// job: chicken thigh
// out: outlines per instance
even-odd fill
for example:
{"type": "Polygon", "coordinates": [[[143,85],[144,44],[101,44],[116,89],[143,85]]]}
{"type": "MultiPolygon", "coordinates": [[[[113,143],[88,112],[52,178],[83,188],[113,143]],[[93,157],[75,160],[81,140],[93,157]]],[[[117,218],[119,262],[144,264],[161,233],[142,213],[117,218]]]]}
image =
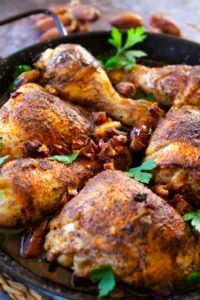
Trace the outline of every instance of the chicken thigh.
{"type": "Polygon", "coordinates": [[[93,176],[95,170],[98,170],[99,166],[95,161],[91,161],[79,159],[69,166],[55,161],[51,161],[47,159],[37,159],[21,158],[7,163],[1,168],[0,179],[0,197],[1,201],[0,208],[0,226],[7,227],[13,227],[17,225],[22,225],[40,220],[42,216],[47,215],[58,210],[61,204],[67,201],[69,197],[77,193],[77,189],[81,188],[89,177],[93,176]]]}
{"type": "Polygon", "coordinates": [[[121,172],[107,170],[94,177],[75,198],[65,205],[60,214],[50,222],[50,231],[46,238],[45,247],[48,261],[58,261],[61,265],[72,268],[77,276],[84,277],[89,277],[93,269],[100,268],[111,264],[116,279],[132,285],[137,288],[149,289],[154,290],[158,293],[167,295],[184,282],[185,277],[191,272],[199,270],[199,245],[198,240],[192,233],[189,226],[185,223],[180,215],[166,202],[160,198],[145,186],[128,177],[121,172]]]}
{"type": "Polygon", "coordinates": [[[149,145],[146,151],[146,160],[152,159],[156,162],[157,166],[156,170],[154,172],[153,182],[154,182],[156,192],[162,196],[168,196],[169,192],[174,194],[178,193],[183,194],[186,200],[190,203],[200,208],[200,109],[198,106],[184,105],[180,108],[173,106],[167,114],[165,119],[159,123],[157,128],[154,132],[149,145]]]}

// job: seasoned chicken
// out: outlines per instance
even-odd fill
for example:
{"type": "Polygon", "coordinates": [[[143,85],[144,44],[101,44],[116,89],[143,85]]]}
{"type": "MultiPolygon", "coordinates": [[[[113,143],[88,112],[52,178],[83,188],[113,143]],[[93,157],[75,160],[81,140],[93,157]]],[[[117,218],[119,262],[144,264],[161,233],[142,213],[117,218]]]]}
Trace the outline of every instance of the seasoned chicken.
{"type": "MultiPolygon", "coordinates": [[[[46,157],[53,153],[57,153],[66,154],[71,153],[75,150],[79,150],[85,146],[91,137],[97,142],[101,139],[106,140],[114,135],[120,136],[121,132],[117,130],[121,127],[120,122],[113,121],[109,118],[106,118],[106,113],[92,113],[80,107],[64,101],[45,92],[43,88],[36,84],[29,83],[21,87],[12,95],[10,99],[0,110],[0,135],[2,144],[0,156],[10,155],[10,158],[14,158],[26,156],[38,157],[46,157]]],[[[124,135],[123,138],[127,139],[124,135]]]]}
{"type": "Polygon", "coordinates": [[[7,163],[1,168],[0,179],[0,196],[1,200],[0,219],[0,226],[7,227],[11,227],[37,221],[43,216],[49,213],[57,211],[61,205],[67,201],[69,197],[77,193],[77,189],[81,188],[89,177],[93,176],[95,169],[98,170],[99,166],[95,161],[90,161],[81,159],[76,161],[71,165],[67,165],[58,162],[45,159],[31,159],[21,158],[7,163]]]}
{"type": "Polygon", "coordinates": [[[122,81],[127,81],[133,83],[140,89],[146,93],[153,93],[157,101],[165,106],[172,106],[174,103],[174,101],[194,105],[200,105],[200,66],[175,65],[153,68],[146,67],[141,65],[138,65],[126,73],[123,69],[107,72],[109,77],[111,81],[115,84],[122,81]]]}
{"type": "Polygon", "coordinates": [[[154,132],[149,145],[146,151],[146,160],[152,159],[156,162],[157,166],[154,176],[154,183],[156,192],[163,196],[168,196],[168,193],[178,193],[183,194],[186,200],[190,203],[200,208],[200,108],[197,106],[185,105],[180,108],[174,106],[167,114],[165,119],[159,123],[157,128],[154,132]]]}
{"type": "Polygon", "coordinates": [[[174,105],[167,114],[164,120],[159,123],[151,138],[149,146],[146,151],[146,160],[153,159],[156,163],[158,167],[154,172],[154,187],[156,192],[164,197],[168,197],[168,195],[179,193],[183,195],[186,200],[193,205],[200,207],[200,188],[199,184],[200,180],[200,67],[183,66],[179,65],[175,66],[165,66],[161,68],[150,68],[138,65],[130,71],[126,72],[119,70],[108,72],[111,79],[114,83],[124,80],[132,82],[139,88],[148,94],[150,91],[161,104],[169,106],[174,105]]]}
{"type": "Polygon", "coordinates": [[[119,95],[114,89],[104,70],[101,67],[96,59],[85,49],[79,45],[71,44],[64,44],[52,49],[48,49],[43,53],[38,61],[35,65],[38,70],[40,70],[42,79],[46,82],[49,92],[59,93],[61,98],[93,109],[102,110],[109,114],[110,116],[128,126],[132,126],[142,118],[150,120],[155,128],[160,112],[156,106],[148,101],[142,100],[134,101],[119,95]]]}
{"type": "Polygon", "coordinates": [[[92,133],[91,123],[89,119],[89,112],[81,108],[66,102],[62,102],[59,98],[53,96],[46,93],[43,88],[36,84],[29,83],[21,87],[0,110],[0,136],[2,139],[2,145],[1,156],[9,154],[13,157],[20,157],[28,151],[31,151],[23,143],[29,140],[34,140],[38,141],[38,152],[48,152],[48,149],[51,153],[61,146],[64,153],[70,153],[75,149],[79,149],[84,146],[88,138],[92,133]]]}
{"type": "Polygon", "coordinates": [[[188,274],[199,269],[199,242],[181,216],[166,202],[160,198],[145,186],[127,177],[122,172],[107,170],[94,177],[75,198],[66,204],[59,215],[50,222],[50,231],[46,238],[45,247],[48,261],[58,261],[61,265],[72,268],[77,276],[84,277],[89,277],[92,270],[111,264],[116,279],[142,289],[150,289],[162,294],[169,294],[182,283],[188,274]]]}

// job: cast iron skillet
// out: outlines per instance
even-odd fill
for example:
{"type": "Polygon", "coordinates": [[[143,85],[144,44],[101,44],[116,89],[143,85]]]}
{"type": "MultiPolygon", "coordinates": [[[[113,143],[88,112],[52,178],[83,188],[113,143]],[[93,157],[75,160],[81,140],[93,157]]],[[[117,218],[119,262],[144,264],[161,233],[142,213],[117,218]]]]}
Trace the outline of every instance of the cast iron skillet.
{"type": "MultiPolygon", "coordinates": [[[[33,60],[38,57],[41,52],[50,47],[55,47],[62,43],[74,43],[82,45],[87,49],[95,56],[111,49],[111,47],[107,42],[110,32],[102,31],[97,32],[78,33],[58,38],[26,48],[0,61],[0,96],[5,93],[12,80],[12,76],[16,66],[22,64],[32,64],[33,60]]],[[[167,64],[179,64],[200,65],[200,45],[196,43],[170,36],[150,33],[148,33],[147,38],[143,43],[139,45],[139,49],[148,53],[148,58],[149,58],[158,62],[164,62],[167,64]]],[[[70,290],[69,288],[59,285],[47,279],[35,275],[21,266],[7,254],[0,249],[0,271],[8,275],[15,280],[24,284],[32,288],[34,288],[45,294],[52,295],[57,295],[72,300],[77,300],[86,299],[90,300],[97,299],[97,297],[90,294],[79,291],[70,290]]],[[[167,298],[173,300],[199,300],[200,290],[195,290],[183,295],[175,296],[167,298]]],[[[22,15],[19,18],[32,14],[29,12],[22,15]]],[[[61,24],[59,29],[62,34],[64,34],[61,24]]],[[[18,19],[19,17],[15,17],[10,19],[12,21],[18,19]]],[[[6,21],[0,21],[0,25],[7,23],[6,21]]],[[[3,105],[3,101],[0,98],[0,105],[3,105]]],[[[40,10],[33,13],[44,12],[45,11],[40,10]]],[[[53,16],[51,12],[47,11],[47,13],[53,16]]],[[[163,263],[163,268],[165,268],[164,261],[163,263]]],[[[133,299],[129,297],[125,299],[133,299]]]]}

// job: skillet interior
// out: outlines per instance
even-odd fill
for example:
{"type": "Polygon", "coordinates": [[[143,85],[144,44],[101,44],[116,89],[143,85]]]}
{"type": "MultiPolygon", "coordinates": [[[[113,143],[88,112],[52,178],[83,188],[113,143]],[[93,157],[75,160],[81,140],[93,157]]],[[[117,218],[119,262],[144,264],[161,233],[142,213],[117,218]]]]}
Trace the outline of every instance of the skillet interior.
{"type": "MultiPolygon", "coordinates": [[[[82,33],[56,39],[29,47],[10,56],[0,62],[0,96],[4,94],[12,80],[12,75],[16,65],[23,64],[32,64],[33,59],[39,55],[43,51],[49,47],[54,47],[62,43],[75,43],[80,44],[90,51],[95,56],[111,49],[111,47],[107,41],[110,34],[111,33],[102,31],[100,32],[82,33]]],[[[169,36],[156,34],[149,34],[144,43],[139,45],[139,49],[148,53],[148,58],[154,61],[161,62],[165,62],[165,64],[181,64],[200,65],[200,45],[186,40],[184,40],[169,36]]],[[[49,280],[37,276],[22,267],[5,253],[0,249],[0,271],[9,275],[14,279],[32,287],[36,287],[44,292],[47,292],[67,298],[77,300],[82,299],[86,299],[90,300],[97,299],[96,297],[82,292],[71,290],[65,287],[56,284],[49,280]]],[[[199,299],[199,291],[197,290],[186,294],[169,298],[167,299],[176,300],[180,299],[189,300],[195,300],[199,299]]],[[[0,98],[0,106],[5,102],[4,98],[0,98]]],[[[130,300],[130,297],[125,298],[130,300]]],[[[146,299],[143,296],[142,299],[146,299]]]]}

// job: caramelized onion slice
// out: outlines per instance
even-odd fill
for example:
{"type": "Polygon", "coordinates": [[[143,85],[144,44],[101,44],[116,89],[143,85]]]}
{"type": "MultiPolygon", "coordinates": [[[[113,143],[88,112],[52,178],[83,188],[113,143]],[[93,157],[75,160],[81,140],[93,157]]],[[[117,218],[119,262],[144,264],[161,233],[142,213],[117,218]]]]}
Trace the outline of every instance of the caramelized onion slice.
{"type": "Polygon", "coordinates": [[[34,225],[28,228],[23,237],[21,242],[21,246],[20,253],[21,257],[26,258],[31,258],[38,257],[42,252],[44,239],[47,233],[49,219],[44,219],[41,223],[37,224],[34,225]]]}

